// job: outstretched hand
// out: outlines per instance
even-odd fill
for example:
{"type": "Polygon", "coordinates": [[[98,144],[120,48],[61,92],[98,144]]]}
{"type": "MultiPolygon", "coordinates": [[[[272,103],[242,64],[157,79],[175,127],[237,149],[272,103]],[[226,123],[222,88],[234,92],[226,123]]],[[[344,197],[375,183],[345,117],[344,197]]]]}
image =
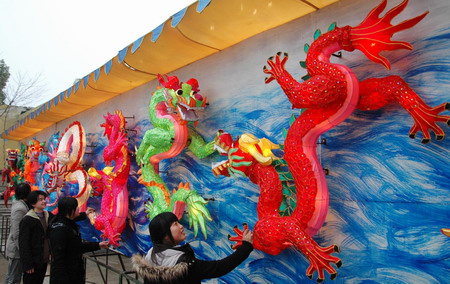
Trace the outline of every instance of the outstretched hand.
{"type": "Polygon", "coordinates": [[[252,244],[253,244],[253,232],[251,230],[247,229],[245,229],[242,236],[242,241],[246,241],[252,244]]]}
{"type": "Polygon", "coordinates": [[[236,225],[233,229],[233,230],[236,234],[236,236],[234,236],[228,235],[228,239],[233,242],[237,242],[234,245],[230,245],[233,250],[239,248],[237,247],[241,246],[243,241],[249,242],[249,243],[253,244],[253,233],[252,231],[248,229],[248,225],[247,223],[243,223],[243,230],[240,230],[236,225]]]}

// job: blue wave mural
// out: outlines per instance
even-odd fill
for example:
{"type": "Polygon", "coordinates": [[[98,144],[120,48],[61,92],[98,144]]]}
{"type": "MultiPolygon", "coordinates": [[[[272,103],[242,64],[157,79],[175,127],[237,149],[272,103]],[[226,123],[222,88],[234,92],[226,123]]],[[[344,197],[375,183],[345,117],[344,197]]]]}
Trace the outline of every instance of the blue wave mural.
{"type": "MultiPolygon", "coordinates": [[[[409,138],[408,133],[413,123],[412,118],[397,104],[379,110],[367,112],[357,111],[342,124],[323,135],[327,143],[318,147],[321,163],[329,172],[327,179],[330,195],[329,213],[325,225],[314,238],[322,246],[337,244],[341,247],[340,257],[344,264],[333,283],[447,283],[450,278],[450,239],[440,233],[440,228],[450,227],[450,197],[448,183],[450,176],[450,139],[421,145],[420,133],[415,140],[409,138]]],[[[175,158],[161,162],[162,176],[169,188],[176,188],[179,182],[187,182],[205,198],[211,199],[208,206],[214,221],[207,223],[208,239],[204,240],[201,234],[195,239],[191,230],[187,230],[187,240],[191,243],[200,259],[216,259],[224,257],[232,252],[226,236],[232,232],[233,226],[247,222],[252,226],[257,220],[256,211],[259,189],[246,178],[217,178],[212,174],[210,164],[222,159],[217,153],[200,161],[187,150],[175,158]]],[[[197,129],[207,141],[213,140],[217,129],[223,129],[235,136],[247,132],[259,137],[266,137],[276,143],[283,144],[282,130],[288,128],[291,115],[299,115],[300,110],[293,110],[281,89],[274,83],[265,86],[262,80],[259,87],[248,90],[238,86],[228,92],[234,95],[215,98],[204,114],[197,129]]],[[[415,51],[387,54],[396,72],[390,73],[358,55],[346,54],[340,60],[352,68],[361,80],[395,74],[402,76],[427,104],[434,106],[450,100],[448,89],[450,85],[450,23],[412,38],[415,51]]],[[[275,257],[256,250],[239,268],[219,279],[217,283],[302,283],[310,281],[304,273],[309,264],[299,252],[293,249],[288,249],[275,257]]],[[[146,252],[151,246],[148,230],[148,221],[143,210],[144,202],[151,198],[145,188],[136,181],[138,168],[134,159],[128,185],[130,197],[129,222],[122,236],[123,244],[118,250],[127,255],[146,252]]],[[[85,157],[85,167],[104,168],[102,152],[108,141],[99,133],[88,133],[88,144],[96,144],[85,157]]],[[[147,118],[128,122],[131,152],[139,145],[145,131],[152,127],[147,118]]],[[[82,223],[84,238],[97,240],[100,235],[88,222],[82,223]]],[[[99,210],[100,197],[90,199],[88,205],[99,210]]],[[[304,60],[303,50],[292,56],[299,60],[304,60]]],[[[443,15],[433,21],[446,20],[443,15]]],[[[187,217],[182,223],[188,228],[187,217]]],[[[302,70],[288,70],[294,73],[302,70]]]]}

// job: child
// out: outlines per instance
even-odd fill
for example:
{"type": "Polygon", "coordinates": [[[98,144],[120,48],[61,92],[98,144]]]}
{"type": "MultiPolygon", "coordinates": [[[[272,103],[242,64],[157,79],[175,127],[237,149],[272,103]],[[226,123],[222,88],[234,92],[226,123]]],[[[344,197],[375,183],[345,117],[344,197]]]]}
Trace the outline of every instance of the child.
{"type": "Polygon", "coordinates": [[[253,249],[253,236],[252,232],[248,230],[244,231],[242,244],[234,253],[223,259],[215,261],[206,261],[197,259],[191,246],[187,244],[180,246],[179,245],[186,237],[183,226],[179,223],[176,215],[170,212],[164,212],[153,218],[149,226],[150,235],[153,243],[153,248],[150,249],[144,259],[138,254],[133,256],[133,263],[134,267],[140,276],[144,278],[144,284],[157,283],[201,283],[201,279],[208,279],[222,276],[230,272],[247,258],[253,249]]]}

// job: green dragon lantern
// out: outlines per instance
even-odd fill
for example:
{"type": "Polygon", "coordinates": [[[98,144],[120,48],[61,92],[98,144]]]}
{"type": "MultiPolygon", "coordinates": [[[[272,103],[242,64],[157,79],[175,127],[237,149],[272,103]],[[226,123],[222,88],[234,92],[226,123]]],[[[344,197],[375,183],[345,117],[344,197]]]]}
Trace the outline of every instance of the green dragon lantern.
{"type": "Polygon", "coordinates": [[[149,119],[154,127],[146,132],[136,154],[137,161],[141,166],[139,182],[145,185],[153,200],[146,203],[146,211],[150,219],[162,212],[172,211],[180,219],[187,208],[190,228],[193,226],[195,236],[197,235],[199,226],[206,239],[206,220],[212,220],[210,213],[205,206],[207,202],[194,190],[190,188],[189,183],[181,183],[171,193],[159,174],[159,161],[177,156],[187,147],[197,158],[204,158],[214,152],[214,141],[207,143],[189,124],[197,125],[198,119],[196,111],[206,108],[207,99],[199,94],[199,86],[196,79],[189,79],[186,83],[180,82],[176,76],[158,75],[158,79],[162,87],[156,90],[152,95],[149,106],[149,119]]]}

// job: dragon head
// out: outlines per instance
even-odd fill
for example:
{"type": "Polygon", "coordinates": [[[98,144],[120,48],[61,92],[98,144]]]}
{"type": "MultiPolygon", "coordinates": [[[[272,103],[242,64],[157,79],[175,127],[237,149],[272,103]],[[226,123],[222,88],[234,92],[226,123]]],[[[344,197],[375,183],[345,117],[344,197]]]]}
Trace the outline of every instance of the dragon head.
{"type": "Polygon", "coordinates": [[[60,163],[59,160],[55,160],[44,164],[44,187],[47,191],[56,190],[59,188],[62,188],[65,184],[65,177],[67,173],[67,166],[64,166],[66,165],[60,163]]]}
{"type": "Polygon", "coordinates": [[[117,137],[117,133],[125,130],[125,119],[121,111],[117,110],[112,114],[111,115],[108,111],[107,115],[103,116],[106,122],[100,125],[105,128],[104,132],[104,136],[106,136],[110,140],[113,138],[117,137]]]}
{"type": "Polygon", "coordinates": [[[45,142],[39,142],[38,140],[34,139],[33,139],[29,141],[27,149],[27,158],[33,161],[38,161],[39,157],[44,150],[45,142]]]}
{"type": "Polygon", "coordinates": [[[166,75],[162,76],[158,74],[158,79],[161,85],[165,88],[164,93],[167,105],[172,111],[172,113],[176,113],[180,119],[190,122],[195,122],[199,119],[196,113],[197,110],[201,110],[205,108],[207,104],[207,98],[199,94],[199,85],[197,80],[193,78],[184,83],[179,81],[179,79],[175,76],[168,76],[166,75]]]}
{"type": "Polygon", "coordinates": [[[19,149],[6,149],[7,155],[7,159],[8,163],[11,162],[16,162],[19,154],[19,149]]]}
{"type": "Polygon", "coordinates": [[[247,133],[242,135],[235,140],[234,141],[230,134],[220,130],[215,139],[215,148],[222,155],[227,156],[228,160],[214,164],[212,167],[213,173],[217,176],[219,175],[228,176],[237,174],[246,176],[250,173],[252,165],[259,163],[263,165],[270,165],[277,157],[272,153],[272,149],[277,149],[280,147],[269,140],[265,138],[259,139],[253,135],[247,133]]]}
{"type": "Polygon", "coordinates": [[[120,110],[116,110],[113,114],[108,113],[108,114],[104,116],[105,122],[100,126],[105,128],[104,132],[104,136],[107,136],[109,143],[104,150],[104,159],[106,164],[109,165],[111,164],[113,159],[117,156],[117,151],[123,151],[123,147],[117,147],[118,145],[126,148],[127,144],[126,134],[126,130],[125,128],[126,122],[125,118],[120,110]]]}

